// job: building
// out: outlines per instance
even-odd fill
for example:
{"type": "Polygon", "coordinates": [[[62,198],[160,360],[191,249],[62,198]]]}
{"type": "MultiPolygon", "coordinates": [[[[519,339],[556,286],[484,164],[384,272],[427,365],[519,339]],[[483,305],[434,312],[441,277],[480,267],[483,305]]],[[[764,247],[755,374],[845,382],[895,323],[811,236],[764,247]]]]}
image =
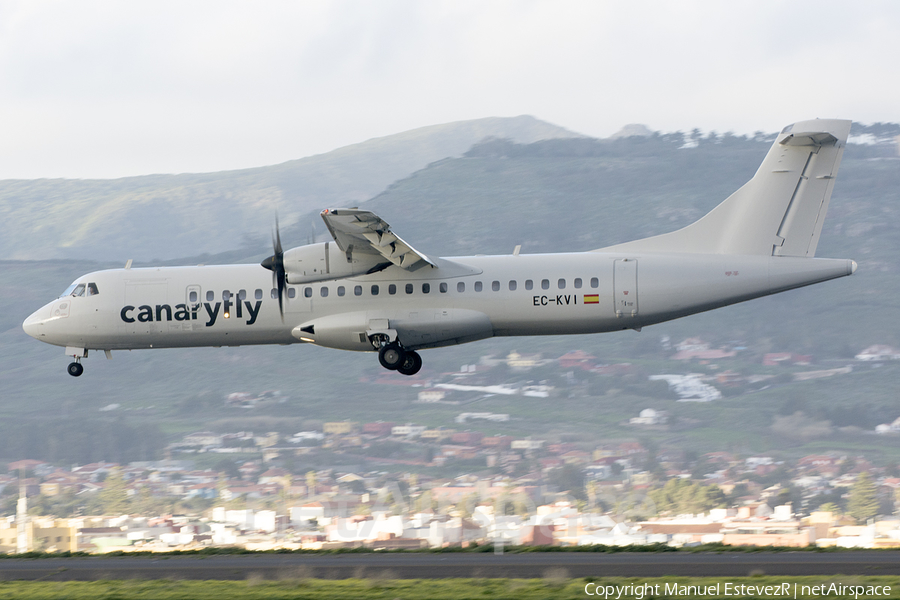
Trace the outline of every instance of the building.
{"type": "Polygon", "coordinates": [[[596,357],[579,350],[566,353],[557,360],[561,369],[573,369],[578,368],[586,370],[589,370],[595,366],[596,357]]]}
{"type": "Polygon", "coordinates": [[[638,417],[634,417],[629,420],[629,423],[633,425],[656,425],[665,424],[668,419],[668,413],[665,411],[658,411],[652,408],[648,408],[641,411],[638,417]]]}
{"type": "Polygon", "coordinates": [[[812,356],[789,353],[769,353],[764,354],[762,364],[766,366],[793,365],[810,365],[812,362],[812,356]]]}
{"type": "Polygon", "coordinates": [[[875,361],[896,360],[900,360],[900,351],[886,345],[873,345],[868,347],[854,357],[861,361],[875,361]]]}
{"type": "Polygon", "coordinates": [[[204,431],[202,432],[194,432],[183,437],[182,444],[190,446],[219,446],[222,442],[222,436],[208,431],[204,431]]]}
{"type": "Polygon", "coordinates": [[[379,421],[362,424],[362,434],[371,435],[378,437],[386,437],[391,435],[391,431],[395,424],[394,422],[388,422],[379,421]]]}
{"type": "Polygon", "coordinates": [[[505,362],[509,368],[515,370],[526,371],[538,366],[541,362],[541,354],[534,354],[524,355],[514,351],[506,357],[505,362]]]}
{"type": "Polygon", "coordinates": [[[438,389],[427,389],[419,392],[417,397],[419,403],[434,403],[442,401],[446,397],[447,393],[446,391],[438,389]]]}
{"type": "Polygon", "coordinates": [[[510,446],[512,450],[538,450],[542,448],[545,442],[544,440],[537,440],[525,439],[523,440],[514,440],[510,446]]]}
{"type": "Polygon", "coordinates": [[[415,425],[410,423],[405,425],[395,426],[391,430],[391,435],[399,437],[419,437],[427,428],[424,426],[415,425]]]}
{"type": "Polygon", "coordinates": [[[323,426],[323,432],[327,435],[347,435],[352,433],[357,429],[358,423],[349,421],[342,421],[338,422],[326,422],[323,426]]]}

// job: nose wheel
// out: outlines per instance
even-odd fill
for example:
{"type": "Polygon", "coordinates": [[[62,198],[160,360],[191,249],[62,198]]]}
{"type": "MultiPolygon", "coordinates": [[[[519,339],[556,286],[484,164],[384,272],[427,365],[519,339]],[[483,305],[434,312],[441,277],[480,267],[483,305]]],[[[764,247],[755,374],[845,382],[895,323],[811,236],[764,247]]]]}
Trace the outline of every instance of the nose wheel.
{"type": "Polygon", "coordinates": [[[68,374],[74,377],[78,377],[82,375],[84,368],[82,364],[76,360],[76,362],[73,362],[68,365],[67,370],[68,374]]]}
{"type": "Polygon", "coordinates": [[[379,361],[382,366],[389,370],[395,370],[404,375],[413,375],[421,369],[422,365],[422,360],[418,352],[405,350],[399,343],[393,342],[383,345],[379,350],[379,361]]]}

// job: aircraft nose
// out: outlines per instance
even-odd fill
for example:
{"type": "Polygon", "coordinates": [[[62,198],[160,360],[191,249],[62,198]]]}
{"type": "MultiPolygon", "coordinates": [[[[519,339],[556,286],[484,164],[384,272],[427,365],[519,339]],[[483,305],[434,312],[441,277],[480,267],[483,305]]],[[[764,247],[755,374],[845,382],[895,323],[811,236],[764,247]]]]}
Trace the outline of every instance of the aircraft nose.
{"type": "Polygon", "coordinates": [[[43,333],[46,309],[41,309],[33,313],[24,321],[22,326],[25,333],[34,338],[39,339],[43,333]]]}

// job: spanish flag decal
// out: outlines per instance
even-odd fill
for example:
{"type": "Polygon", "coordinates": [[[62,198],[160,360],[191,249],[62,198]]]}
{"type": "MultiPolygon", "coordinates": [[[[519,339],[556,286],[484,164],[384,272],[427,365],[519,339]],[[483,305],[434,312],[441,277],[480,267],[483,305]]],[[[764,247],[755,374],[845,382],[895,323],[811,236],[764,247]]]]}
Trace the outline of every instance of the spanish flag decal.
{"type": "Polygon", "coordinates": [[[583,295],[583,304],[599,304],[599,294],[592,294],[590,295],[583,295]]]}

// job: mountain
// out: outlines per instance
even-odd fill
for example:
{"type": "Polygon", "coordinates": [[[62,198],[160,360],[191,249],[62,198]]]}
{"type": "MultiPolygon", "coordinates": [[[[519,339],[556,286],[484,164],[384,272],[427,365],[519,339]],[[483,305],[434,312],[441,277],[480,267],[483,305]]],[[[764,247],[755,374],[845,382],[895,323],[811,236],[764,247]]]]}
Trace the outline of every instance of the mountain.
{"type": "MultiPolygon", "coordinates": [[[[896,382],[900,364],[854,363],[852,355],[873,344],[900,345],[900,158],[894,144],[850,143],[845,153],[819,246],[818,256],[854,258],[860,267],[853,276],[634,331],[598,335],[495,339],[424,352],[423,379],[454,372],[486,355],[504,356],[514,350],[554,358],[579,348],[604,363],[631,363],[634,373],[617,377],[545,368],[523,374],[508,373],[510,379],[544,381],[558,388],[551,399],[494,396],[477,399],[477,410],[510,413],[510,423],[476,426],[485,433],[576,440],[591,449],[599,440],[640,434],[662,446],[705,452],[726,449],[742,453],[838,451],[853,455],[874,452],[896,463],[900,457],[900,441],[862,433],[897,417],[896,382]],[[760,391],[732,390],[722,400],[707,404],[676,403],[648,384],[648,374],[689,372],[778,375],[777,383],[760,391]],[[740,350],[736,358],[706,364],[673,361],[662,339],[675,343],[691,336],[740,350]],[[851,374],[792,383],[789,373],[806,367],[763,367],[762,355],[768,351],[812,355],[815,370],[852,365],[851,374]],[[773,430],[773,421],[799,412],[814,422],[829,421],[839,430],[829,439],[802,443],[773,430]],[[668,410],[684,429],[638,434],[621,424],[646,407],[668,410]]],[[[61,440],[76,435],[83,461],[115,459],[108,446],[129,426],[160,424],[155,448],[179,434],[202,428],[235,429],[300,431],[316,421],[379,420],[449,427],[464,406],[415,404],[418,388],[376,383],[385,374],[372,354],[341,352],[304,345],[115,352],[111,362],[96,352],[86,361],[86,374],[76,381],[65,373],[64,350],[29,339],[20,328],[23,319],[82,273],[122,264],[113,256],[102,263],[80,260],[0,260],[0,390],[0,456],[11,458],[75,455],[61,440]],[[283,403],[253,412],[224,405],[224,397],[233,392],[257,393],[277,388],[290,397],[283,403]],[[94,434],[90,424],[100,422],[109,427],[94,434]],[[99,412],[114,403],[120,410],[99,412]]],[[[523,253],[580,251],[677,229],[705,213],[751,177],[771,144],[771,137],[709,136],[689,142],[680,134],[623,137],[615,140],[548,139],[525,143],[483,137],[481,130],[470,136],[481,141],[382,186],[360,206],[374,210],[419,251],[441,256],[510,252],[520,243],[523,253]]],[[[338,185],[339,177],[312,170],[306,189],[338,185]]],[[[199,239],[217,230],[203,221],[183,223],[182,230],[199,239]]],[[[282,230],[285,247],[305,243],[302,225],[282,230]]],[[[247,259],[254,249],[246,248],[215,260],[247,259]]],[[[114,220],[96,222],[97,232],[114,226],[114,220]]],[[[268,214],[259,217],[267,236],[268,214]]],[[[298,221],[316,217],[313,209],[298,221]]],[[[23,228],[23,239],[37,233],[23,228]]]]}
{"type": "Polygon", "coordinates": [[[331,206],[355,205],[374,196],[390,184],[440,159],[460,155],[483,138],[505,138],[523,143],[556,138],[577,138],[581,135],[528,116],[505,118],[487,118],[425,127],[348,146],[327,153],[260,168],[202,174],[152,175],[108,180],[0,180],[0,256],[13,259],[40,259],[57,258],[125,261],[129,257],[138,261],[163,260],[252,246],[263,252],[267,247],[276,212],[288,226],[300,216],[331,206]]]}

